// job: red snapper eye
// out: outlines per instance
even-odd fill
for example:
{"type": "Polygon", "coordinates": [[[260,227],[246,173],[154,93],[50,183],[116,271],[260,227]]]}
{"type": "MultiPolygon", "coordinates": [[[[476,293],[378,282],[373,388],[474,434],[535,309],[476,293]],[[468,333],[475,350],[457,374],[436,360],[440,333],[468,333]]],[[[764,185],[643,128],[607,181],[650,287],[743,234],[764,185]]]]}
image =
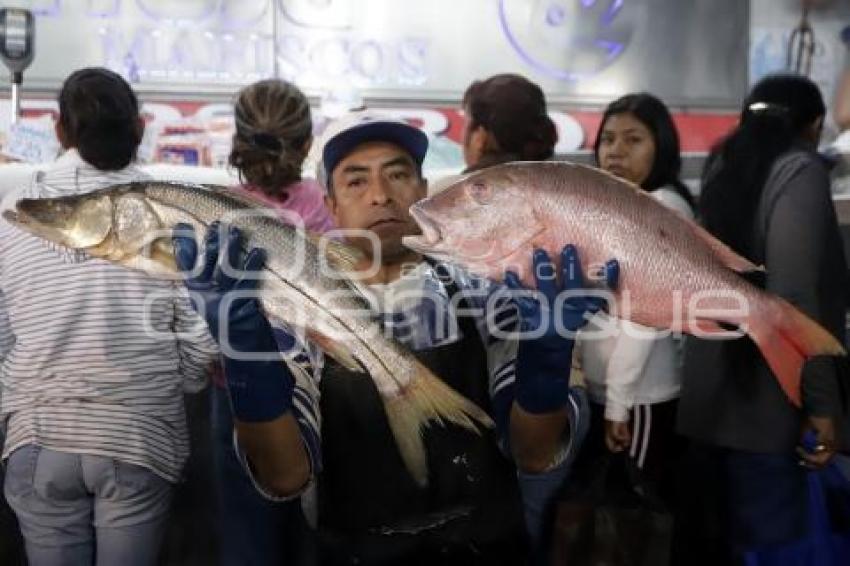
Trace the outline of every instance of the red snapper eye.
{"type": "Polygon", "coordinates": [[[467,186],[467,190],[470,197],[477,203],[481,205],[486,205],[493,201],[493,191],[490,186],[480,181],[476,181],[467,186]]]}

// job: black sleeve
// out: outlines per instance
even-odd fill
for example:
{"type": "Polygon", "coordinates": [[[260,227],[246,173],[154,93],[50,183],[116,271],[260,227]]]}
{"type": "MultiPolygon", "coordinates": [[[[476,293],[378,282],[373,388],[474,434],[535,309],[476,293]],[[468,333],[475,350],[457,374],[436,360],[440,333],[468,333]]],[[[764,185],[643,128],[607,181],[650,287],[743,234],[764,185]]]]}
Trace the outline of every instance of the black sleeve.
{"type": "MultiPolygon", "coordinates": [[[[803,165],[782,187],[778,187],[778,196],[770,214],[765,241],[765,265],[767,269],[767,290],[783,297],[816,321],[823,323],[822,297],[819,298],[820,278],[830,271],[823,264],[827,256],[825,248],[829,245],[830,223],[834,223],[828,174],[822,165],[812,160],[803,165]]],[[[803,407],[806,413],[821,416],[841,414],[840,390],[833,364],[814,358],[805,365],[802,378],[803,407]]]]}

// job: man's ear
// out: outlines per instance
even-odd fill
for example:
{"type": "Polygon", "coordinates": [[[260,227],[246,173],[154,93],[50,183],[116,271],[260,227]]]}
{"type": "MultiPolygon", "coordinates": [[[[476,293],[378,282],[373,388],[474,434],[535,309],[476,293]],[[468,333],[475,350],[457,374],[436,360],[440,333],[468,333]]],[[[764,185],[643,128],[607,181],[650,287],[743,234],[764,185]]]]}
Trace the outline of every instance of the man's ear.
{"type": "Polygon", "coordinates": [[[464,144],[464,156],[467,166],[471,167],[476,165],[487,152],[496,150],[498,145],[495,141],[495,137],[486,129],[483,126],[477,125],[469,132],[464,144]]]}
{"type": "Polygon", "coordinates": [[[470,139],[469,143],[472,153],[478,156],[481,156],[488,145],[489,132],[482,126],[477,126],[470,134],[470,139]]]}
{"type": "Polygon", "coordinates": [[[68,145],[66,135],[62,124],[61,115],[60,118],[55,121],[54,128],[55,134],[60,145],[64,149],[68,149],[68,145]]]}
{"type": "Polygon", "coordinates": [[[483,149],[484,153],[498,153],[502,151],[502,149],[495,136],[491,131],[482,128],[485,135],[484,138],[483,149]]]}

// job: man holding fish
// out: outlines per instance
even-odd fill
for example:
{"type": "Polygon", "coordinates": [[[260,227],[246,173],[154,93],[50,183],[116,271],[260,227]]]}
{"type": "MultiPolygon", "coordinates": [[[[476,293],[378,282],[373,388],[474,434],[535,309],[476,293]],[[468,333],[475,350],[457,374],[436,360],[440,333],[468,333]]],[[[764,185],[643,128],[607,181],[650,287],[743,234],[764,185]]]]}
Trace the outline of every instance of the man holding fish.
{"type": "MultiPolygon", "coordinates": [[[[427,261],[401,244],[402,238],[419,232],[407,209],[425,196],[426,184],[420,173],[428,139],[417,129],[401,122],[364,114],[326,141],[321,167],[328,193],[326,202],[347,242],[363,254],[356,269],[362,287],[388,316],[390,326],[435,375],[482,408],[495,420],[497,435],[486,429],[468,430],[452,424],[430,426],[422,432],[427,453],[426,486],[415,481],[398,455],[376,385],[369,377],[328,358],[303,364],[225,359],[240,448],[260,490],[273,499],[300,496],[318,477],[319,546],[323,563],[410,564],[519,564],[526,554],[516,470],[504,454],[512,454],[527,493],[561,481],[584,433],[582,392],[569,389],[572,341],[541,322],[541,304],[529,297],[519,300],[519,324],[523,330],[541,330],[535,340],[500,339],[487,327],[483,305],[494,296],[489,284],[427,261]],[[443,314],[456,309],[456,319],[448,322],[443,314]],[[318,388],[304,382],[318,380],[318,388]]],[[[261,264],[263,253],[252,249],[243,261],[237,249],[238,233],[230,229],[222,240],[211,230],[202,253],[189,235],[174,238],[179,267],[191,272],[200,254],[205,267],[187,282],[190,290],[201,291],[206,312],[215,311],[228,291],[251,289],[250,278],[232,279],[214,265],[220,256],[249,272],[261,264]]],[[[274,338],[287,349],[300,342],[288,332],[271,326],[254,300],[232,301],[226,329],[233,350],[274,350],[274,338]]],[[[533,255],[541,292],[553,301],[562,288],[581,289],[581,270],[574,246],[563,250],[563,271],[557,278],[545,251],[533,255]]],[[[599,300],[574,293],[563,305],[562,324],[571,331],[583,325],[585,311],[599,308],[599,300]]],[[[489,302],[497,330],[510,331],[517,325],[517,311],[507,295],[489,302]]],[[[541,509],[533,509],[529,518],[537,539],[541,509]]],[[[607,265],[611,285],[616,284],[617,264],[607,265]]],[[[220,320],[208,317],[214,332],[220,320]]]]}

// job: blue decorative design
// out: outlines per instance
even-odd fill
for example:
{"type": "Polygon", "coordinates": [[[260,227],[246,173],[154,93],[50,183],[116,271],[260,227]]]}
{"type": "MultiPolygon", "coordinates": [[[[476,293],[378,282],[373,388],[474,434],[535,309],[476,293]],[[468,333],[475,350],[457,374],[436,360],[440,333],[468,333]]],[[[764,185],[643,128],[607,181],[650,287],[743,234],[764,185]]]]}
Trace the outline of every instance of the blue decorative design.
{"type": "Polygon", "coordinates": [[[136,0],[136,4],[139,10],[148,17],[157,22],[172,22],[178,20],[189,20],[196,25],[201,25],[206,21],[211,19],[220,11],[222,0],[207,0],[203,9],[199,13],[190,15],[183,17],[175,17],[168,15],[167,10],[164,13],[149,5],[146,0],[136,0]]]}
{"type": "MultiPolygon", "coordinates": [[[[591,77],[603,71],[625,51],[632,30],[613,29],[616,21],[624,8],[625,0],[608,0],[607,9],[603,9],[603,3],[599,0],[573,0],[576,4],[576,12],[572,17],[580,20],[581,26],[569,21],[570,16],[563,2],[550,1],[541,14],[539,22],[546,26],[548,36],[562,28],[565,35],[563,44],[557,41],[566,50],[595,55],[598,61],[591,70],[579,70],[572,68],[568,64],[560,65],[549,62],[546,56],[554,55],[551,50],[545,53],[539,48],[535,50],[533,42],[540,40],[540,34],[532,33],[522,33],[510,20],[508,12],[508,2],[518,0],[499,0],[499,18],[504,34],[512,48],[528,66],[545,75],[560,80],[573,82],[591,77]],[[571,33],[570,24],[575,29],[581,29],[580,33],[571,33]]],[[[532,22],[526,25],[534,26],[539,24],[532,22]]]]}
{"type": "Polygon", "coordinates": [[[94,0],[88,0],[88,6],[86,11],[86,15],[93,18],[104,19],[110,19],[120,15],[121,0],[111,0],[111,4],[108,8],[104,7],[96,6],[95,5],[103,4],[103,2],[97,2],[94,0]]]}
{"type": "Polygon", "coordinates": [[[34,2],[30,9],[35,16],[52,17],[60,16],[62,9],[61,0],[52,0],[52,3],[45,2],[44,4],[49,4],[42,6],[42,2],[34,2]]]}
{"type": "Polygon", "coordinates": [[[546,21],[548,25],[555,27],[562,25],[566,16],[565,12],[562,6],[556,4],[552,4],[547,11],[547,16],[546,21]]]}
{"type": "Polygon", "coordinates": [[[622,8],[625,0],[614,0],[609,9],[603,17],[602,21],[605,26],[609,26],[622,8]]]}

